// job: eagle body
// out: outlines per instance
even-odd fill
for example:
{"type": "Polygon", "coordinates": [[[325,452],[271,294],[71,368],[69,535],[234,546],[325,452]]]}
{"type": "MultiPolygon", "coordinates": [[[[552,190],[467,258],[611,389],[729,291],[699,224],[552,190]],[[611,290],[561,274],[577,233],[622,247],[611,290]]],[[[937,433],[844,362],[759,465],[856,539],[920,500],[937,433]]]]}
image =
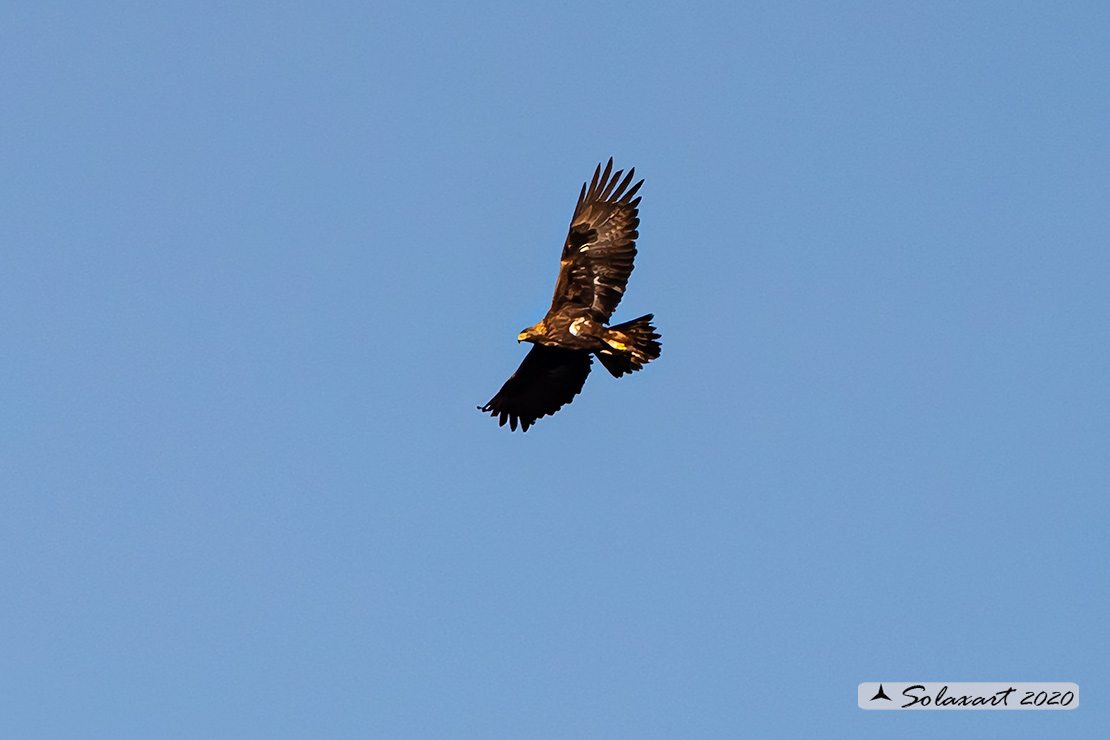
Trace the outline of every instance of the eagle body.
{"type": "Polygon", "coordinates": [[[633,372],[659,356],[661,350],[651,313],[623,324],[609,326],[609,319],[623,296],[634,263],[640,197],[634,197],[643,183],[642,179],[630,188],[634,173],[632,168],[622,180],[623,171],[612,172],[613,161],[611,157],[603,173],[599,164],[588,187],[583,185],[562,252],[559,274],[551,307],[543,320],[519,333],[517,341],[528,341],[534,345],[518,369],[486,405],[478,408],[516,429],[518,422],[524,432],[539,418],[555,412],[581,391],[595,356],[615,378],[633,372]]]}

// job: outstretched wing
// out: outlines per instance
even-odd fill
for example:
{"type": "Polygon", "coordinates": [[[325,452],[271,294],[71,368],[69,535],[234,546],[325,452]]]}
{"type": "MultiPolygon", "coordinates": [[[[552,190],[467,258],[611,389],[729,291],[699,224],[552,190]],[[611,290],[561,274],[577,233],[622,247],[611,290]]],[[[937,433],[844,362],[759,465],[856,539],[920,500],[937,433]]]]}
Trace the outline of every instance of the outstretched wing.
{"type": "Polygon", "coordinates": [[[621,181],[622,170],[612,174],[613,161],[610,157],[603,174],[599,164],[588,189],[583,185],[562,253],[560,272],[551,307],[552,312],[568,307],[586,308],[595,320],[606,324],[620,301],[633,268],[638,223],[638,205],[641,199],[635,196],[642,184],[642,179],[629,189],[634,173],[633,167],[621,181]]]}
{"type": "Polygon", "coordinates": [[[499,418],[499,425],[503,426],[508,421],[511,429],[515,431],[519,419],[523,432],[540,417],[553,413],[573,399],[580,391],[590,371],[592,359],[588,352],[558,348],[536,344],[531,350],[517,370],[490,401],[479,409],[499,418]]]}

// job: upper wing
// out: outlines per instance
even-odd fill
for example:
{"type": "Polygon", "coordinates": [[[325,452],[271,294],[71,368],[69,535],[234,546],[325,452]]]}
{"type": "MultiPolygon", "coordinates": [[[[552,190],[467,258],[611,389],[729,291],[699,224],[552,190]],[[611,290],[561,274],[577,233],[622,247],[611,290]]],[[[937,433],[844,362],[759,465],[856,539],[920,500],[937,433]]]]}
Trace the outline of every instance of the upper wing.
{"type": "Polygon", "coordinates": [[[556,311],[569,305],[588,308],[596,321],[607,322],[621,300],[633,266],[637,234],[639,197],[634,197],[642,184],[643,179],[628,189],[634,174],[634,167],[621,182],[622,170],[611,175],[613,162],[611,157],[602,174],[599,164],[588,189],[583,185],[562,253],[560,273],[554,294],[551,310],[556,311]]]}
{"type": "Polygon", "coordinates": [[[537,344],[531,350],[517,370],[490,401],[479,409],[499,418],[499,425],[503,426],[508,421],[511,429],[515,431],[519,419],[523,432],[540,417],[553,413],[573,399],[580,391],[590,371],[592,359],[588,352],[551,347],[537,344]]]}

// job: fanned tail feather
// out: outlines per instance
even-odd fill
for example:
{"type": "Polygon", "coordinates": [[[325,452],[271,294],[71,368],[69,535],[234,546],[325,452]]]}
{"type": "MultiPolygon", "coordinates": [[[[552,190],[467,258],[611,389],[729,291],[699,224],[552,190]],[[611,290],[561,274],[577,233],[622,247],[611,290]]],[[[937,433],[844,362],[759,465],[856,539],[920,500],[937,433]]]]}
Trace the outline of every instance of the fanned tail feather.
{"type": "Polygon", "coordinates": [[[606,340],[612,349],[599,350],[596,355],[603,365],[613,376],[618,378],[625,374],[640,370],[644,365],[660,356],[661,351],[660,336],[650,322],[655,318],[652,313],[628,322],[610,327],[606,333],[606,340]]]}

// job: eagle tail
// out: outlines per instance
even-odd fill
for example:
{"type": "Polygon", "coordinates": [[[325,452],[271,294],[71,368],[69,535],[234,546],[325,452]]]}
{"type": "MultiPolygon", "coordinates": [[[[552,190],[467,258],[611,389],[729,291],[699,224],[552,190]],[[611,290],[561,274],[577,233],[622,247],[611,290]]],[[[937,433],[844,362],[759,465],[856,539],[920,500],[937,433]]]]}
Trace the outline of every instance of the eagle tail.
{"type": "Polygon", "coordinates": [[[608,328],[603,339],[610,348],[597,351],[596,355],[603,365],[613,376],[618,378],[625,374],[641,369],[644,365],[660,356],[661,346],[659,342],[660,336],[650,322],[654,319],[652,313],[633,320],[608,328]]]}

